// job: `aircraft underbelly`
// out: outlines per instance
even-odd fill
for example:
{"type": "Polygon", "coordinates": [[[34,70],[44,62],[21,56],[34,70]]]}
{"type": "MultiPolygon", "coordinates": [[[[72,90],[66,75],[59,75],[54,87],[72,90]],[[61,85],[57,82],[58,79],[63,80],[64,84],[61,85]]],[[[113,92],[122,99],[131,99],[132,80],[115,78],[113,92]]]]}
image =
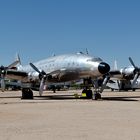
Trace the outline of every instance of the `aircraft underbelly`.
{"type": "Polygon", "coordinates": [[[79,78],[79,73],[77,72],[63,72],[65,73],[60,73],[57,77],[53,77],[47,81],[50,82],[56,82],[57,83],[62,82],[66,82],[76,80],[79,78]]]}
{"type": "Polygon", "coordinates": [[[66,81],[70,81],[78,79],[79,77],[78,73],[70,72],[64,75],[61,75],[60,80],[62,82],[66,81]]]}
{"type": "Polygon", "coordinates": [[[24,82],[28,81],[28,76],[26,72],[20,72],[13,70],[8,70],[6,74],[6,78],[9,79],[15,79],[13,80],[17,79],[15,80],[20,80],[24,82]]]}
{"type": "Polygon", "coordinates": [[[14,79],[22,81],[23,82],[27,82],[28,81],[28,77],[19,76],[13,75],[7,75],[6,77],[7,79],[11,79],[16,80],[14,79]]]}

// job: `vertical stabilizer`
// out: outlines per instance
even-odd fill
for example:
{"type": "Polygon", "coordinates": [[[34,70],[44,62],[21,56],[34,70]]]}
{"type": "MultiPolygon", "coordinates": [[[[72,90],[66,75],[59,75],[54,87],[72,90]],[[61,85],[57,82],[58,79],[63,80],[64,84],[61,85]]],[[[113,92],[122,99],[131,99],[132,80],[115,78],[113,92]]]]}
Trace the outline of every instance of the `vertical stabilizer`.
{"type": "Polygon", "coordinates": [[[114,62],[114,70],[118,70],[118,67],[116,59],[114,62]]]}
{"type": "Polygon", "coordinates": [[[18,64],[21,65],[21,60],[19,54],[17,52],[15,59],[17,62],[18,60],[18,64]]]}
{"type": "Polygon", "coordinates": [[[15,58],[16,60],[17,62],[18,60],[17,69],[19,70],[23,70],[23,66],[22,66],[20,57],[18,53],[17,53],[15,58]]]}

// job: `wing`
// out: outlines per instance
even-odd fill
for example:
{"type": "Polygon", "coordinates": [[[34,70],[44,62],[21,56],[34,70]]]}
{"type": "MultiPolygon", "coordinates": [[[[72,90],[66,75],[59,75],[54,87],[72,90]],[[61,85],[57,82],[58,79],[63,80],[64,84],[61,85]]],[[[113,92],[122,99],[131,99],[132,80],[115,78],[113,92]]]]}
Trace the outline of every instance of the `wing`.
{"type": "Polygon", "coordinates": [[[27,73],[23,71],[19,71],[11,69],[8,69],[5,74],[5,78],[17,80],[25,81],[25,83],[28,79],[28,73],[27,73]]]}
{"type": "Polygon", "coordinates": [[[113,70],[109,72],[110,78],[113,79],[122,80],[123,78],[123,76],[121,72],[119,71],[121,70],[113,70]]]}

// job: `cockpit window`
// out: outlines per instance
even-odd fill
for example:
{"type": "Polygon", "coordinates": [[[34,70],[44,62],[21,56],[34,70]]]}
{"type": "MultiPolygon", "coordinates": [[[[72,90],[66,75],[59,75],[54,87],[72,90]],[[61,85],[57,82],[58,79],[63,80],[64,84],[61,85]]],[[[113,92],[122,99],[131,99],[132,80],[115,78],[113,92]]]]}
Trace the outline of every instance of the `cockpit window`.
{"type": "Polygon", "coordinates": [[[97,62],[98,61],[102,61],[102,59],[98,57],[94,58],[93,58],[86,60],[88,61],[97,62]]]}

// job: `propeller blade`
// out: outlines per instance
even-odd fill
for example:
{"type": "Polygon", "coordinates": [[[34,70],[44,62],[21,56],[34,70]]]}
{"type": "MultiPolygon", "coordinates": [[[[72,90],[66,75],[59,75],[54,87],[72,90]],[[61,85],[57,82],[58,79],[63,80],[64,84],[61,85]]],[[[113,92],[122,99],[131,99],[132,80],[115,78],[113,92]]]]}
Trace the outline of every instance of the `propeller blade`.
{"type": "Polygon", "coordinates": [[[139,76],[139,73],[136,73],[132,82],[132,88],[135,84],[135,83],[139,76]]]}
{"type": "Polygon", "coordinates": [[[39,90],[39,95],[42,96],[43,92],[46,79],[47,74],[43,71],[41,73],[39,70],[34,64],[30,63],[29,63],[32,68],[41,75],[41,78],[39,90]]]}
{"type": "Polygon", "coordinates": [[[4,93],[5,87],[5,80],[4,82],[5,78],[5,74],[6,68],[3,66],[1,66],[0,69],[1,82],[1,89],[4,93]]]}
{"type": "Polygon", "coordinates": [[[5,79],[3,74],[1,74],[1,89],[3,93],[5,90],[5,79]]]}
{"type": "Polygon", "coordinates": [[[39,95],[42,96],[44,89],[45,82],[45,78],[44,76],[41,80],[39,90],[39,95]]]}
{"type": "Polygon", "coordinates": [[[34,64],[30,63],[29,63],[32,68],[40,74],[42,75],[42,74],[39,70],[34,64]]]}
{"type": "Polygon", "coordinates": [[[131,57],[129,57],[129,60],[133,67],[135,68],[134,73],[135,74],[133,79],[132,82],[132,88],[134,86],[136,81],[138,78],[140,73],[140,69],[135,65],[131,57]]]}
{"type": "Polygon", "coordinates": [[[120,91],[121,88],[121,86],[118,79],[117,81],[117,83],[120,91]]]}
{"type": "Polygon", "coordinates": [[[129,57],[129,60],[133,67],[136,68],[137,68],[134,63],[131,57],[129,57]]]}

